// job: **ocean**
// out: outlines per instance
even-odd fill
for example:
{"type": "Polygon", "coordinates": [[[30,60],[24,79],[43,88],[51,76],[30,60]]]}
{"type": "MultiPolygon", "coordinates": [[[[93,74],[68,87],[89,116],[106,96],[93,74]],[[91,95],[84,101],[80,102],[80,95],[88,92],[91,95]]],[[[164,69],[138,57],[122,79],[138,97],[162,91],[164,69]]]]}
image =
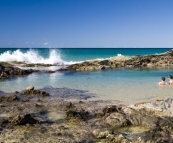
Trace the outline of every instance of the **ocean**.
{"type": "MultiPolygon", "coordinates": [[[[27,86],[32,85],[36,88],[41,88],[49,86],[57,88],[65,88],[79,90],[85,92],[86,94],[94,96],[94,97],[88,100],[118,100],[123,102],[121,103],[135,103],[143,101],[147,101],[156,100],[157,98],[161,98],[172,97],[173,90],[173,86],[158,86],[157,84],[161,79],[162,76],[165,76],[168,82],[167,76],[173,75],[173,67],[163,67],[161,68],[124,68],[114,69],[95,71],[76,72],[72,71],[58,72],[51,74],[41,73],[35,73],[25,76],[17,77],[0,81],[0,90],[5,92],[9,92],[20,91],[26,88],[27,86]]],[[[69,65],[87,60],[96,59],[101,59],[124,55],[125,56],[143,55],[150,54],[161,54],[171,49],[169,48],[74,48],[62,48],[58,49],[44,48],[35,48],[31,49],[25,48],[0,48],[0,61],[24,61],[28,63],[41,63],[58,64],[62,66],[69,65]]],[[[51,67],[47,69],[57,69],[60,67],[51,67]]]]}

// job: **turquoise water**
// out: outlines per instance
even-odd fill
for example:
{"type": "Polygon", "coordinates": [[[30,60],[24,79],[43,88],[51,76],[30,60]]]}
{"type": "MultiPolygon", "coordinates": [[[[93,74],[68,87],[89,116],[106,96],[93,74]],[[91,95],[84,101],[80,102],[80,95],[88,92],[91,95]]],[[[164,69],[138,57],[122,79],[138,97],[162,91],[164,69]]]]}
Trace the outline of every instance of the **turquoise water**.
{"type": "Polygon", "coordinates": [[[122,103],[134,103],[142,101],[149,101],[154,100],[161,97],[165,98],[168,97],[172,97],[173,90],[173,86],[158,86],[156,83],[160,81],[160,77],[164,76],[166,77],[173,73],[173,68],[164,68],[156,69],[121,69],[109,70],[90,72],[58,72],[51,74],[47,74],[43,73],[41,74],[35,73],[27,76],[19,77],[4,81],[0,82],[0,86],[2,91],[10,92],[18,91],[25,89],[28,85],[33,85],[37,88],[42,88],[46,86],[50,86],[58,88],[64,87],[74,89],[86,91],[90,95],[96,96],[90,100],[119,100],[124,102],[122,103]]]}
{"type": "Polygon", "coordinates": [[[1,48],[0,51],[0,61],[11,61],[9,60],[23,61],[35,63],[41,62],[56,63],[62,63],[77,62],[87,60],[105,58],[113,57],[118,55],[119,54],[127,56],[141,55],[152,54],[159,54],[167,51],[171,49],[169,48],[74,48],[53,49],[49,48],[37,48],[33,49],[23,48],[18,49],[14,48],[1,48]]]}
{"type": "MultiPolygon", "coordinates": [[[[122,103],[134,103],[142,101],[150,101],[155,99],[160,98],[172,97],[173,90],[173,86],[159,86],[155,83],[159,82],[162,76],[168,77],[168,75],[173,75],[173,67],[165,67],[163,68],[142,68],[128,69],[124,68],[108,70],[93,71],[83,72],[57,72],[52,74],[48,74],[42,73],[43,74],[34,73],[30,75],[21,77],[11,78],[13,79],[8,79],[4,81],[0,81],[0,90],[7,92],[13,92],[17,90],[19,91],[25,89],[28,85],[33,85],[37,88],[42,88],[46,86],[50,86],[58,88],[62,88],[62,87],[81,90],[86,91],[88,94],[96,96],[89,100],[119,100],[124,102],[122,103]]],[[[59,53],[62,61],[82,61],[90,57],[91,59],[96,58],[105,58],[109,57],[114,56],[118,53],[124,55],[134,55],[139,54],[144,55],[150,53],[150,54],[161,53],[165,52],[169,49],[120,49],[64,49],[57,49],[59,53]],[[79,53],[82,51],[87,51],[82,57],[79,53]],[[70,55],[70,51],[73,53],[68,60],[68,55],[70,55]],[[93,50],[93,54],[91,51],[93,50]],[[90,55],[87,54],[90,53],[90,55]]],[[[43,49],[48,51],[50,49],[43,49]]],[[[49,58],[49,56],[46,57],[49,58]]]]}

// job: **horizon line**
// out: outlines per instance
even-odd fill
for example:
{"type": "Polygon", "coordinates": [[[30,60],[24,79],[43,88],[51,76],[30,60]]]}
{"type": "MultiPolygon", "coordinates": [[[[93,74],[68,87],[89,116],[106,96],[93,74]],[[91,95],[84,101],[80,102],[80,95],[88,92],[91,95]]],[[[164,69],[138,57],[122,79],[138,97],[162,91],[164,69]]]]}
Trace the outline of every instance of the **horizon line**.
{"type": "Polygon", "coordinates": [[[76,48],[173,48],[173,47],[0,47],[0,49],[3,48],[73,48],[71,49],[76,48]]]}

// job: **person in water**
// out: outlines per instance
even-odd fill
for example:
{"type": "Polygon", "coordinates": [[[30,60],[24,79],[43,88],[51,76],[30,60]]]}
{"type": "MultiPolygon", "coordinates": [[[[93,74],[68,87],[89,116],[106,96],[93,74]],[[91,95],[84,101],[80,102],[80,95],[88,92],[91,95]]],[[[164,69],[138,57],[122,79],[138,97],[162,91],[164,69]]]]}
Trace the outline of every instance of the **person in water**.
{"type": "Polygon", "coordinates": [[[168,75],[169,80],[169,84],[172,85],[173,85],[173,78],[171,74],[169,77],[168,75]]]}
{"type": "Polygon", "coordinates": [[[167,85],[169,83],[165,82],[165,77],[160,78],[163,80],[158,83],[160,85],[167,85]]]}

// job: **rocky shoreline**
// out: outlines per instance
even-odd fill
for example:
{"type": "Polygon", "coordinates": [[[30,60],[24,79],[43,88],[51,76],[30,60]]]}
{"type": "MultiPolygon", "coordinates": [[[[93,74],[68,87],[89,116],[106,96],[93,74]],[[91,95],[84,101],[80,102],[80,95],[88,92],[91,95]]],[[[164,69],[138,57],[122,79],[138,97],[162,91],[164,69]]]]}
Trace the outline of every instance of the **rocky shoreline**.
{"type": "Polygon", "coordinates": [[[159,99],[153,102],[147,102],[130,105],[123,105],[118,101],[93,101],[81,100],[81,97],[86,95],[74,96],[62,96],[59,89],[52,88],[50,89],[35,89],[32,85],[25,90],[13,93],[1,93],[0,100],[0,140],[2,143],[21,142],[57,142],[62,143],[66,142],[83,143],[106,142],[133,143],[147,143],[173,142],[173,109],[172,98],[164,99],[159,99]],[[72,98],[75,98],[75,101],[68,101],[72,98]]]}
{"type": "Polygon", "coordinates": [[[19,76],[28,75],[35,72],[42,72],[51,73],[55,73],[55,71],[47,70],[43,71],[34,69],[31,68],[38,67],[44,67],[57,66],[59,65],[45,64],[29,64],[22,62],[0,62],[0,80],[11,78],[17,76],[19,76]],[[22,69],[22,67],[26,67],[30,69],[22,69]]]}
{"type": "Polygon", "coordinates": [[[27,70],[23,70],[19,68],[15,67],[12,65],[6,62],[0,62],[0,79],[5,79],[10,78],[16,76],[27,75],[32,73],[36,71],[31,69],[27,70]]]}
{"type": "MultiPolygon", "coordinates": [[[[36,89],[32,86],[31,86],[22,91],[16,91],[13,93],[6,93],[0,90],[0,143],[8,143],[31,142],[36,143],[49,142],[70,143],[68,142],[79,143],[86,143],[103,142],[107,143],[111,142],[120,143],[159,143],[163,142],[168,143],[173,143],[173,98],[163,99],[157,99],[156,101],[139,103],[131,105],[124,105],[119,101],[100,100],[98,101],[87,101],[88,98],[92,98],[92,96],[86,94],[82,91],[64,88],[58,88],[46,87],[42,89],[36,89]]],[[[167,52],[159,55],[151,55],[141,56],[139,55],[131,57],[122,56],[101,60],[93,60],[68,66],[57,71],[81,71],[99,70],[124,67],[123,68],[163,66],[173,66],[173,49],[167,52]]],[[[17,76],[27,75],[36,72],[42,72],[42,71],[30,69],[20,69],[20,67],[35,67],[39,66],[43,67],[54,66],[56,65],[38,64],[28,64],[21,62],[0,62],[0,80],[1,80],[17,76]]],[[[56,72],[56,71],[43,71],[50,74],[56,72]]]]}
{"type": "Polygon", "coordinates": [[[172,66],[173,64],[173,50],[171,50],[167,52],[162,54],[156,55],[148,55],[142,56],[138,55],[134,56],[121,56],[110,58],[109,58],[102,60],[93,60],[87,61],[69,66],[65,68],[61,68],[60,71],[86,71],[101,70],[117,68],[128,68],[141,67],[145,67],[168,66],[172,66]]]}
{"type": "MultiPolygon", "coordinates": [[[[154,67],[169,66],[173,66],[173,50],[171,50],[162,54],[156,55],[148,55],[142,56],[138,55],[134,56],[119,56],[105,59],[101,60],[93,60],[87,61],[80,63],[74,64],[69,66],[65,66],[65,68],[61,68],[53,71],[51,70],[43,71],[45,72],[51,74],[49,73],[54,73],[57,71],[86,71],[101,70],[119,68],[126,68],[145,67],[154,67]]],[[[43,67],[60,66],[57,64],[42,64],[38,63],[34,64],[30,64],[23,62],[17,62],[15,61],[11,62],[0,62],[0,80],[10,78],[16,76],[26,75],[30,74],[34,72],[44,72],[39,70],[33,69],[31,68],[39,67],[43,67]],[[23,67],[28,68],[26,69],[22,69],[23,67]]]]}

